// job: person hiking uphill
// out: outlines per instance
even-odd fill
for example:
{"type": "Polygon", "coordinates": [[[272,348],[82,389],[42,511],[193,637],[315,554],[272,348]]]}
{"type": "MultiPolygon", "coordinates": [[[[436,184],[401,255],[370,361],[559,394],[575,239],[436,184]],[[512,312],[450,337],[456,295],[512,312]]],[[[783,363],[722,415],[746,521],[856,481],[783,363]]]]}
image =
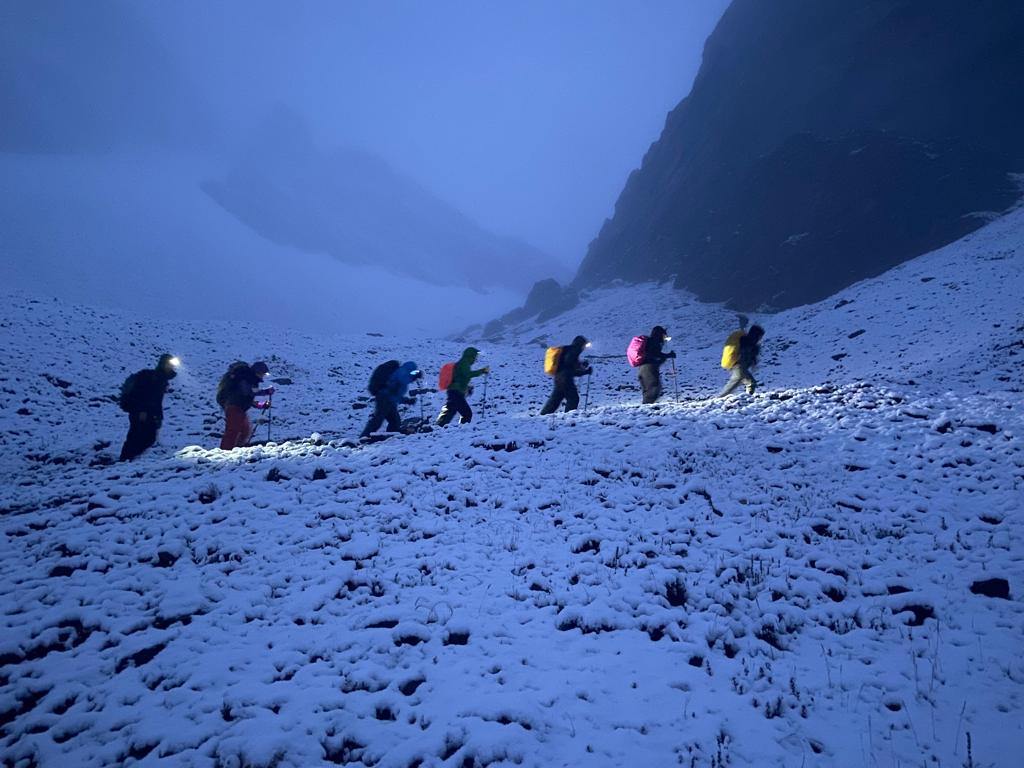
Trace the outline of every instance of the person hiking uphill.
{"type": "Polygon", "coordinates": [[[216,397],[217,403],[222,407],[225,417],[225,425],[220,447],[224,451],[247,445],[252,435],[253,428],[248,415],[249,408],[264,409],[270,407],[268,402],[257,403],[255,397],[260,396],[270,396],[275,392],[274,388],[257,389],[270,372],[266,362],[258,361],[250,365],[244,362],[233,362],[219,382],[216,397]]]}
{"type": "Polygon", "coordinates": [[[660,367],[665,361],[676,358],[675,351],[665,353],[662,346],[671,339],[664,327],[659,325],[654,327],[648,337],[639,336],[634,338],[627,353],[630,363],[638,366],[638,377],[641,387],[643,404],[652,404],[657,402],[662,393],[662,385],[660,377],[660,367]]]}
{"type": "Polygon", "coordinates": [[[554,384],[552,392],[541,411],[541,415],[553,414],[564,401],[566,413],[575,410],[579,404],[580,396],[575,381],[576,377],[593,374],[592,368],[580,359],[580,355],[589,344],[588,340],[582,336],[576,336],[571,344],[560,348],[554,374],[554,384]]]}
{"type": "Polygon", "coordinates": [[[489,373],[489,367],[473,370],[472,367],[479,355],[479,350],[469,347],[464,350],[460,359],[454,366],[451,381],[446,388],[446,402],[436,420],[436,424],[443,427],[449,424],[457,413],[460,417],[460,423],[470,423],[473,414],[466,398],[471,391],[471,383],[472,379],[489,373]]]}
{"type": "Polygon", "coordinates": [[[760,342],[764,335],[764,329],[758,325],[754,325],[746,332],[739,330],[730,335],[723,350],[722,361],[722,367],[731,372],[730,378],[719,394],[719,397],[726,396],[735,390],[742,382],[745,386],[748,394],[754,394],[757,384],[751,373],[751,369],[756,366],[760,349],[760,342]]]}
{"type": "Polygon", "coordinates": [[[167,390],[169,381],[177,375],[178,359],[170,354],[163,354],[159,358],[155,368],[141,370],[129,376],[122,385],[119,401],[120,408],[129,414],[129,430],[120,453],[119,461],[125,461],[134,459],[154,444],[163,420],[163,398],[167,390]]]}
{"type": "MultiPolygon", "coordinates": [[[[401,432],[401,421],[398,410],[398,403],[413,404],[416,399],[406,396],[411,382],[422,377],[422,372],[415,362],[409,361],[395,368],[379,387],[374,387],[373,376],[371,376],[371,391],[375,399],[374,409],[360,437],[367,438],[387,421],[387,432],[401,432]]],[[[379,380],[383,374],[375,371],[379,380]]]]}

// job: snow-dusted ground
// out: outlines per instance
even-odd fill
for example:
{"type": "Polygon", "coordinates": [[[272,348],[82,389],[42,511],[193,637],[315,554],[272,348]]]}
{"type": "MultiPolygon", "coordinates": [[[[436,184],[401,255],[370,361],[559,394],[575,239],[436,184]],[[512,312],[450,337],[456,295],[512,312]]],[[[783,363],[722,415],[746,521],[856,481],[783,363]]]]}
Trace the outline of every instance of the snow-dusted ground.
{"type": "Polygon", "coordinates": [[[0,430],[3,482],[0,749],[5,765],[390,766],[1018,766],[1024,753],[1024,553],[1021,546],[1024,457],[1020,375],[1024,349],[1024,211],[1014,212],[962,241],[814,305],[759,319],[767,329],[758,395],[708,400],[726,378],[716,363],[732,314],[663,287],[624,287],[594,292],[581,309],[483,351],[492,368],[486,409],[474,424],[361,446],[350,443],[367,416],[359,401],[372,364],[388,357],[413,358],[432,374],[460,349],[450,342],[372,337],[317,337],[250,326],[171,324],[10,296],[0,312],[0,430]],[[228,361],[261,357],[271,360],[274,378],[288,377],[275,398],[275,436],[300,439],[226,454],[212,449],[219,427],[212,390],[228,361]],[[169,396],[162,444],[133,465],[111,465],[126,422],[110,398],[124,376],[166,349],[186,363],[169,396]],[[546,342],[566,343],[578,332],[594,337],[597,368],[587,413],[537,417],[549,383],[539,370],[546,342]],[[666,323],[678,350],[680,400],[643,408],[623,354],[629,336],[666,323]],[[973,582],[1006,578],[1010,600],[971,593],[973,582]]]}

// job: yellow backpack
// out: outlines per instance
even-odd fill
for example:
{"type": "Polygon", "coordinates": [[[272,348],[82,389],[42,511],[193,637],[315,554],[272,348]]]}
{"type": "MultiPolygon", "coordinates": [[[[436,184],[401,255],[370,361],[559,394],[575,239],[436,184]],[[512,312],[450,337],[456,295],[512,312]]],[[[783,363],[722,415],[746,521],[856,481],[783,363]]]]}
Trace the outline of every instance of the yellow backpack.
{"type": "Polygon", "coordinates": [[[562,347],[558,346],[551,346],[546,351],[544,362],[544,373],[550,376],[554,376],[558,371],[560,361],[562,352],[562,347]]]}
{"type": "Polygon", "coordinates": [[[721,367],[724,369],[730,369],[739,363],[740,341],[745,335],[745,330],[738,330],[729,335],[723,349],[721,361],[721,367]]]}

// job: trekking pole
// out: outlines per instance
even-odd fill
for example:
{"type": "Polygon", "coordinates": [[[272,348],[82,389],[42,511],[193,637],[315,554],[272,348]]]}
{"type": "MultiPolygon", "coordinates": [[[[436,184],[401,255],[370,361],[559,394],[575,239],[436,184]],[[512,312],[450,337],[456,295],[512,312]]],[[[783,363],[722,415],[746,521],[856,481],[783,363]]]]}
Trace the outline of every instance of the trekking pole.
{"type": "Polygon", "coordinates": [[[272,395],[269,395],[268,398],[267,417],[268,435],[267,442],[270,443],[271,441],[272,410],[272,395]]]}
{"type": "Polygon", "coordinates": [[[487,399],[487,391],[489,375],[489,372],[484,374],[484,379],[483,396],[481,406],[481,419],[484,414],[486,409],[487,399]]]}
{"type": "Polygon", "coordinates": [[[584,414],[586,414],[588,409],[589,401],[589,395],[593,371],[587,376],[587,385],[585,390],[584,403],[584,414]]]}
{"type": "Polygon", "coordinates": [[[675,402],[679,402],[678,380],[675,359],[673,356],[672,361],[672,369],[674,385],[674,396],[675,402]]]}

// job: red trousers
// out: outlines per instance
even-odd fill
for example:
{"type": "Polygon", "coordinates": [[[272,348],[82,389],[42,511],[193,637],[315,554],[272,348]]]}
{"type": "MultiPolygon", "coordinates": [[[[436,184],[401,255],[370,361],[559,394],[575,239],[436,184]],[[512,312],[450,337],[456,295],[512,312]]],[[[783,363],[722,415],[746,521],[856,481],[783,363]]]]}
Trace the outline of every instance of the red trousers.
{"type": "Polygon", "coordinates": [[[252,435],[252,426],[246,411],[236,406],[228,405],[224,407],[225,419],[225,426],[220,448],[225,450],[229,450],[247,445],[252,435]]]}

